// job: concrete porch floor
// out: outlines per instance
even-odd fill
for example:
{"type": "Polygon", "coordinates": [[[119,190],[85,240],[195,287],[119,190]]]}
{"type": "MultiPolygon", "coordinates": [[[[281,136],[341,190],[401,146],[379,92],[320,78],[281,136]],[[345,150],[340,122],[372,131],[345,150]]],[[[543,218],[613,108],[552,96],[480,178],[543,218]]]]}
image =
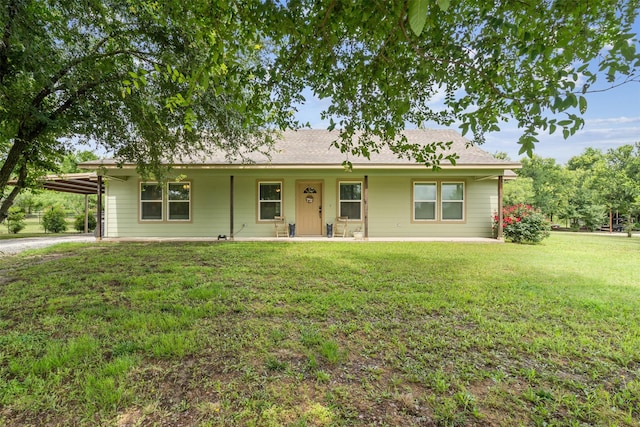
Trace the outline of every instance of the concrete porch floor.
{"type": "MultiPolygon", "coordinates": [[[[378,242],[464,242],[487,243],[503,243],[503,240],[499,240],[491,238],[473,238],[451,237],[379,237],[363,239],[356,239],[352,237],[334,237],[330,238],[319,236],[314,236],[308,237],[241,237],[229,238],[225,241],[232,242],[274,242],[291,243],[314,242],[336,242],[355,243],[378,242]]],[[[103,238],[102,241],[123,242],[223,242],[226,240],[217,238],[205,237],[166,238],[160,237],[148,237],[144,238],[103,238]]]]}

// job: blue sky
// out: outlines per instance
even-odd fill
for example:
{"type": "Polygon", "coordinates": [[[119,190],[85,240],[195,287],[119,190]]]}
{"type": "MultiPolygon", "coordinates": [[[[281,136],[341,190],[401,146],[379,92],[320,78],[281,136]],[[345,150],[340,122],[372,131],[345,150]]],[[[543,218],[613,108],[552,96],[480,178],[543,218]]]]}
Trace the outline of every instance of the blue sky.
{"type": "MultiPolygon", "coordinates": [[[[560,130],[551,135],[541,133],[534,153],[542,157],[551,157],[564,164],[571,157],[581,154],[588,146],[604,150],[626,144],[632,144],[640,141],[640,83],[633,82],[606,92],[587,94],[588,108],[584,116],[585,124],[583,128],[565,141],[560,130]]],[[[512,159],[519,159],[518,151],[520,147],[516,142],[520,134],[516,126],[507,124],[503,127],[501,132],[487,135],[487,142],[481,147],[492,154],[498,151],[507,152],[512,159]]]]}
{"type": "MultiPolygon", "coordinates": [[[[564,165],[571,157],[581,154],[588,146],[604,150],[626,144],[640,143],[640,82],[632,82],[604,92],[586,94],[588,109],[584,116],[585,124],[582,130],[564,140],[561,130],[551,135],[541,133],[537,138],[541,141],[537,144],[534,154],[547,158],[553,158],[564,165]]],[[[502,123],[501,132],[486,134],[486,143],[481,147],[490,153],[505,152],[515,161],[523,156],[518,155],[519,147],[517,141],[521,133],[514,123],[502,123]]],[[[326,128],[327,123],[320,120],[319,114],[328,104],[330,100],[319,100],[313,97],[311,93],[304,93],[307,103],[299,109],[298,118],[311,124],[312,128],[326,128]]],[[[640,34],[640,22],[636,21],[634,28],[636,34],[640,34]]],[[[603,78],[598,87],[603,87],[606,83],[603,78]]]]}

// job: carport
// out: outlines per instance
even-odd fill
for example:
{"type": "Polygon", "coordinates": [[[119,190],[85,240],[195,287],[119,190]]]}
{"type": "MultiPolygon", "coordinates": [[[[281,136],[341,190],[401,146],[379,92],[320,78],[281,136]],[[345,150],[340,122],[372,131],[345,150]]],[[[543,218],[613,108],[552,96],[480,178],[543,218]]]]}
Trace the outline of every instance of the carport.
{"type": "Polygon", "coordinates": [[[43,188],[47,190],[77,194],[81,194],[85,196],[85,222],[84,231],[88,234],[88,214],[89,210],[88,203],[88,195],[97,194],[96,221],[96,238],[101,239],[103,234],[102,225],[102,195],[104,192],[104,185],[102,177],[93,172],[86,173],[78,173],[55,175],[49,175],[39,178],[43,188]]]}

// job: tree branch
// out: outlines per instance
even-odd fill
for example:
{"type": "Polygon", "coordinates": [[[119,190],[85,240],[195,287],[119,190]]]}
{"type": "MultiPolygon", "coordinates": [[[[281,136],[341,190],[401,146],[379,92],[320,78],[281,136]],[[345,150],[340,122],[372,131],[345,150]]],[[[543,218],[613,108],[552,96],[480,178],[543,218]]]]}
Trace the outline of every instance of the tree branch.
{"type": "MultiPolygon", "coordinates": [[[[495,94],[504,99],[515,100],[514,98],[509,96],[497,88],[483,71],[472,64],[449,58],[446,58],[447,64],[452,64],[462,68],[466,68],[474,71],[481,79],[495,94]]],[[[445,60],[431,55],[424,51],[412,41],[408,34],[404,25],[404,20],[402,20],[402,24],[401,26],[405,39],[416,54],[429,61],[438,63],[439,64],[444,64],[445,60]]]]}
{"type": "Polygon", "coordinates": [[[132,55],[148,63],[162,65],[148,58],[154,56],[154,53],[136,50],[121,49],[100,54],[96,54],[100,47],[104,45],[108,40],[113,38],[115,35],[109,35],[97,42],[92,51],[92,53],[76,59],[70,62],[51,77],[48,85],[44,87],[32,101],[33,108],[39,108],[46,97],[52,94],[55,90],[55,85],[65,76],[80,64],[88,62],[95,62],[105,58],[114,57],[125,54],[132,55]]]}
{"type": "Polygon", "coordinates": [[[336,5],[336,0],[333,0],[329,6],[328,6],[326,11],[321,25],[323,29],[323,33],[325,33],[325,37],[326,37],[326,33],[324,30],[325,27],[333,10],[336,5]]]}
{"type": "MultiPolygon", "coordinates": [[[[600,89],[588,90],[584,93],[600,93],[609,91],[622,86],[629,83],[640,83],[640,76],[637,76],[633,78],[628,78],[621,82],[616,84],[614,84],[606,88],[600,89]]],[[[575,94],[582,94],[581,90],[576,92],[572,92],[575,94]]]]}
{"type": "Polygon", "coordinates": [[[92,89],[110,81],[114,81],[117,79],[109,79],[105,80],[96,80],[91,82],[87,82],[75,91],[68,97],[66,101],[56,108],[47,118],[52,121],[56,120],[59,116],[63,114],[70,108],[83,96],[92,89]]]}

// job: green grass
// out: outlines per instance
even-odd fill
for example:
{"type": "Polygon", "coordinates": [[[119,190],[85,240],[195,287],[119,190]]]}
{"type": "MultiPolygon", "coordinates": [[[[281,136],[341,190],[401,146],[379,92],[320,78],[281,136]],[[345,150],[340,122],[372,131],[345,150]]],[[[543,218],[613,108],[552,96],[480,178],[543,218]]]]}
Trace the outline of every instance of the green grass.
{"type": "Polygon", "coordinates": [[[70,244],[0,259],[0,425],[129,425],[258,426],[479,425],[640,426],[640,239],[558,233],[539,245],[436,243],[141,243],[70,244]]]}

